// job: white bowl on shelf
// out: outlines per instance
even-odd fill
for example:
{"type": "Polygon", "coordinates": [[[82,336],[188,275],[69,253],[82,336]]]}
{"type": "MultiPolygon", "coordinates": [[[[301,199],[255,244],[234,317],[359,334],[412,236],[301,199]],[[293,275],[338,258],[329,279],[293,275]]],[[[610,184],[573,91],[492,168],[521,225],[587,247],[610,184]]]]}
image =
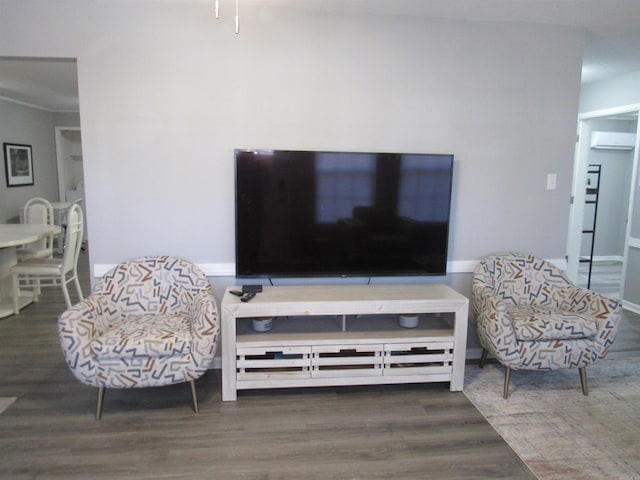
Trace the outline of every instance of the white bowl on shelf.
{"type": "Polygon", "coordinates": [[[399,325],[404,328],[415,328],[418,326],[419,316],[418,314],[406,314],[404,315],[400,315],[399,318],[399,325]]]}
{"type": "Polygon", "coordinates": [[[271,330],[272,326],[272,317],[261,317],[252,319],[252,329],[256,332],[267,332],[271,330]]]}

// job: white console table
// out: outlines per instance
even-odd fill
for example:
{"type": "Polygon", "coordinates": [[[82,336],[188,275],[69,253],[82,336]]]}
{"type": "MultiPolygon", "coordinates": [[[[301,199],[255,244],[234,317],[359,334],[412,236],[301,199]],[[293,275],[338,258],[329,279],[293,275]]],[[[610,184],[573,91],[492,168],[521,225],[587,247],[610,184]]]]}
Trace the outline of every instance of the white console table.
{"type": "Polygon", "coordinates": [[[222,401],[236,401],[238,390],[248,389],[430,382],[450,382],[450,391],[463,390],[468,317],[468,299],[446,285],[429,284],[421,285],[279,286],[267,287],[248,303],[228,292],[239,287],[228,287],[221,304],[222,322],[222,401]],[[251,318],[273,317],[273,328],[270,332],[256,333],[251,328],[251,318]],[[398,314],[420,314],[417,328],[401,328],[398,323],[398,314]]]}

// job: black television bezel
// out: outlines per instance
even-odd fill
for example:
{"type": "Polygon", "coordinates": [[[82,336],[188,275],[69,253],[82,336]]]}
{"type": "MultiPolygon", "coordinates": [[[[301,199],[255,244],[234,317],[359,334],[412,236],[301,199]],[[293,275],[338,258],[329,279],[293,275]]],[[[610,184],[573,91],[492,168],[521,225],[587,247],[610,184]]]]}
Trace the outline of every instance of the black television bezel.
{"type": "Polygon", "coordinates": [[[234,197],[235,205],[234,216],[235,238],[235,277],[241,279],[295,279],[328,278],[341,279],[349,278],[420,277],[431,277],[446,276],[448,272],[448,261],[451,225],[451,211],[453,196],[454,154],[431,153],[383,152],[326,150],[305,150],[283,149],[253,148],[245,149],[235,148],[234,153],[234,197]],[[448,206],[446,226],[445,259],[442,271],[412,270],[384,271],[380,270],[332,272],[314,271],[302,271],[293,273],[279,272],[239,273],[238,268],[238,254],[239,250],[238,225],[238,153],[273,152],[311,154],[325,153],[334,154],[364,154],[402,156],[408,155],[415,156],[428,156],[449,157],[450,161],[448,191],[448,206]]]}

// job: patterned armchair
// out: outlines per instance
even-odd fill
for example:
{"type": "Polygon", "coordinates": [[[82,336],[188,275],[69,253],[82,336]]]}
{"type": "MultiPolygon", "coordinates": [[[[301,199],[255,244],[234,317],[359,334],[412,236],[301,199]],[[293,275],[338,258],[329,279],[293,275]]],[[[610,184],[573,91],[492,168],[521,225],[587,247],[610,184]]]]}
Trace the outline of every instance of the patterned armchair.
{"type": "Polygon", "coordinates": [[[123,263],[110,270],[94,287],[91,295],[59,316],[59,332],[63,353],[68,366],[79,381],[99,388],[96,419],[101,419],[105,388],[140,388],[189,382],[194,411],[198,411],[195,382],[212,365],[217,346],[219,329],[217,309],[210,283],[202,271],[190,262],[168,256],[140,258],[123,263]]]}
{"type": "Polygon", "coordinates": [[[586,367],[605,357],[616,335],[622,312],[621,302],[576,286],[557,268],[550,263],[530,255],[506,253],[488,257],[481,261],[475,270],[472,282],[472,300],[479,340],[483,350],[480,367],[484,365],[488,352],[506,367],[503,397],[508,398],[511,369],[542,370],[553,370],[563,368],[579,368],[583,395],[588,395],[586,367]]]}

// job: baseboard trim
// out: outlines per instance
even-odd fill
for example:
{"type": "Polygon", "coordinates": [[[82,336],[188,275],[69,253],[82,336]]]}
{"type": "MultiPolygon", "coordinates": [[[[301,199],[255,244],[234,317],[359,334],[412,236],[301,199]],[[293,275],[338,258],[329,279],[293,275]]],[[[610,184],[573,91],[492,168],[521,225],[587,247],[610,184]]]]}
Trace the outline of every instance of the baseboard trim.
{"type": "Polygon", "coordinates": [[[640,314],[640,305],[627,301],[623,300],[623,308],[627,310],[631,311],[637,314],[640,314]]]}
{"type": "Polygon", "coordinates": [[[478,360],[481,358],[482,354],[482,348],[468,348],[466,351],[466,360],[478,360]]]}
{"type": "Polygon", "coordinates": [[[614,261],[617,262],[621,262],[625,261],[623,256],[615,255],[610,255],[608,256],[595,256],[593,257],[593,261],[594,263],[603,262],[610,262],[614,261]]]}
{"type": "MultiPolygon", "coordinates": [[[[235,263],[198,263],[197,265],[201,268],[207,277],[235,277],[235,263]]],[[[456,260],[447,263],[447,270],[448,274],[468,274],[473,272],[479,262],[478,260],[456,260]]],[[[95,264],[93,267],[93,277],[100,278],[116,265],[114,264],[95,264]]],[[[565,259],[547,259],[552,263],[562,270],[566,270],[567,264],[565,259]]]]}

